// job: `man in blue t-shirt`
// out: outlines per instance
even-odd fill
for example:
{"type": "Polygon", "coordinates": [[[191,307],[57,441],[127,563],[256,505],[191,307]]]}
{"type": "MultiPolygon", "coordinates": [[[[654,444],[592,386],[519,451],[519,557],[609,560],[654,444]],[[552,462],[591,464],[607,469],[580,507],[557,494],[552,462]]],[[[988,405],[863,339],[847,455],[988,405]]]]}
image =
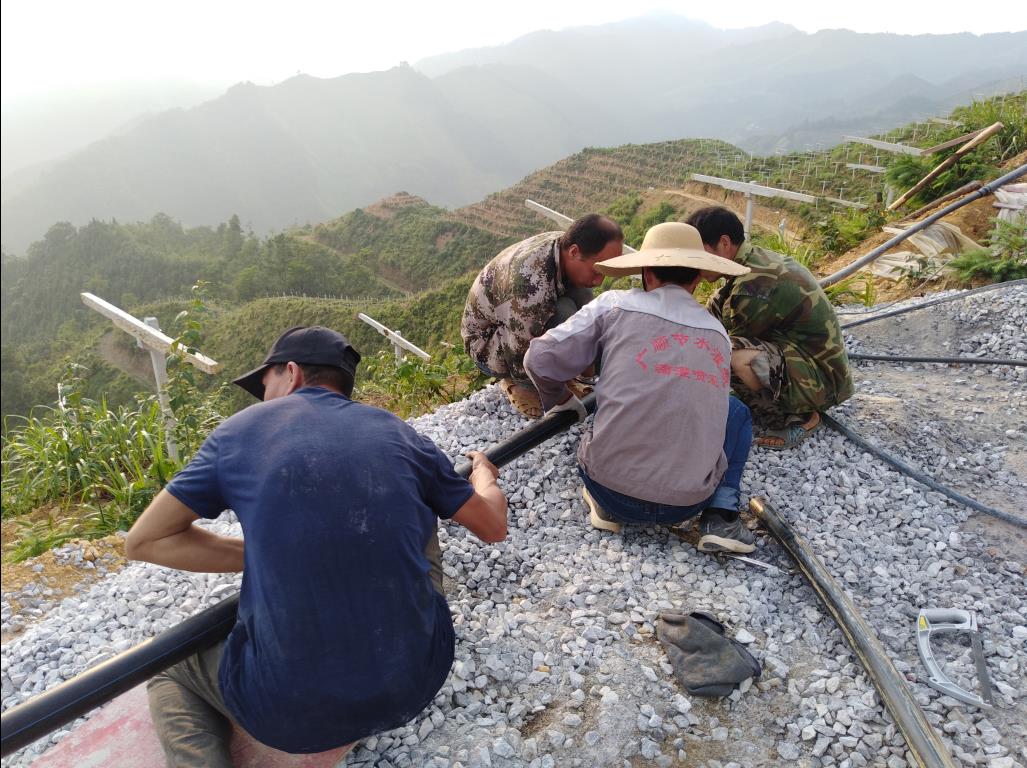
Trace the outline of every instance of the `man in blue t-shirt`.
{"type": "Polygon", "coordinates": [[[470,482],[458,476],[442,450],[391,413],[350,400],[359,355],[343,336],[325,327],[296,327],[279,336],[262,365],[234,382],[263,401],[229,418],[209,436],[190,463],[162,490],[127,534],[126,556],[178,569],[206,572],[244,572],[237,621],[228,638],[157,675],[148,685],[151,713],[170,766],[232,766],[229,745],[233,721],[262,743],[288,753],[311,753],[339,749],[339,758],[361,738],[405,724],[431,702],[445,680],[453,659],[454,633],[443,590],[437,519],[452,519],[489,543],[506,536],[506,498],[495,482],[499,472],[483,454],[473,451],[470,482]],[[198,517],[214,518],[231,508],[241,521],[244,539],[222,536],[193,525],[198,517]]]}

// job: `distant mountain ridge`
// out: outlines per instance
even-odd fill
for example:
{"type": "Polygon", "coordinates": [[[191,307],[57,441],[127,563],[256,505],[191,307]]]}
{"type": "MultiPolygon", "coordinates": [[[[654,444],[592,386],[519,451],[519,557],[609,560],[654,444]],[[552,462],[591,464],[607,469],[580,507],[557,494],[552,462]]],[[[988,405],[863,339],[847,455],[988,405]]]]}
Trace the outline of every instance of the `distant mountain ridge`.
{"type": "Polygon", "coordinates": [[[448,54],[386,71],[322,79],[300,75],[271,88],[242,83],[197,108],[160,113],[41,170],[33,181],[20,177],[21,190],[3,199],[2,242],[6,252],[20,253],[58,220],[81,225],[92,219],[147,220],[159,210],[189,226],[216,223],[236,214],[259,234],[332,218],[403,188],[439,206],[465,205],[583,147],[662,141],[693,136],[721,138],[750,151],[765,152],[836,142],[841,135],[944,112],[971,95],[1014,89],[1027,71],[1027,33],[927,36],[868,35],[836,30],[807,34],[781,24],[727,32],[675,16],[647,16],[614,24],[531,34],[503,46],[448,54]]]}

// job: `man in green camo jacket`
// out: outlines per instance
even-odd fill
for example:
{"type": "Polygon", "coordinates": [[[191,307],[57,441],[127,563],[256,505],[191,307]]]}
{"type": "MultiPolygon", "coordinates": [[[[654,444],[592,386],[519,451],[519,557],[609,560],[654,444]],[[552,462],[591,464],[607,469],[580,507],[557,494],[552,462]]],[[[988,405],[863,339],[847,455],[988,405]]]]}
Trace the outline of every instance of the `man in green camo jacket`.
{"type": "Polygon", "coordinates": [[[810,271],[791,258],[745,242],[743,225],[736,215],[724,207],[708,207],[695,212],[687,222],[698,229],[707,251],[750,267],[750,273],[729,279],[709,300],[708,310],[724,324],[732,343],[732,385],[738,395],[769,428],[756,444],[777,449],[795,447],[820,424],[820,412],[849,398],[854,390],[840,326],[830,301],[810,271]]]}

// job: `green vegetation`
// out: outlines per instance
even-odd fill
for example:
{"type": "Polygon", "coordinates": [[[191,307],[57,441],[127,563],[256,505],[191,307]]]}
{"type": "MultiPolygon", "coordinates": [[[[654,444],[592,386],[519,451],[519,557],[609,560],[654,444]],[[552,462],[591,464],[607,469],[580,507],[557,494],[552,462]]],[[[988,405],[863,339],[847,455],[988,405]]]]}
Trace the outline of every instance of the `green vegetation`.
{"type": "MultiPolygon", "coordinates": [[[[952,118],[958,124],[944,127],[927,143],[915,142],[922,148],[939,145],[966,134],[986,128],[998,122],[1003,124],[1003,129],[947,168],[915,195],[907,205],[923,205],[973,180],[984,182],[999,175],[999,164],[1027,148],[1027,91],[978,102],[953,110],[952,118]]],[[[886,179],[900,192],[910,188],[959,149],[959,145],[921,157],[902,155],[893,157],[887,164],[886,179]]],[[[908,141],[908,137],[900,134],[896,141],[908,141]]]]}
{"type": "Polygon", "coordinates": [[[9,417],[3,446],[2,517],[19,519],[18,539],[11,556],[17,559],[33,556],[72,538],[95,538],[128,529],[162,487],[189,460],[208,432],[223,419],[221,388],[205,394],[197,388],[192,367],[185,363],[180,350],[193,347],[200,341],[205,308],[199,291],[189,310],[182,314],[183,330],[177,341],[179,352],[170,356],[168,392],[172,414],[170,424],[155,396],[141,396],[134,407],[110,406],[105,398],[94,400],[83,396],[81,385],[90,372],[79,366],[71,366],[59,387],[57,407],[39,409],[29,417],[9,417]],[[167,447],[169,437],[177,443],[179,457],[176,461],[167,447]],[[29,518],[28,514],[43,507],[46,516],[29,518]]]}
{"type": "MultiPolygon", "coordinates": [[[[859,303],[869,307],[875,303],[876,297],[873,280],[865,276],[854,275],[824,288],[825,293],[833,304],[859,303]]],[[[770,235],[758,232],[751,238],[755,244],[790,257],[811,271],[815,269],[818,258],[815,250],[807,244],[794,244],[778,234],[770,235]]]]}
{"type": "MultiPolygon", "coordinates": [[[[245,360],[231,370],[243,370],[262,358],[269,340],[285,326],[285,320],[268,309],[278,309],[292,322],[323,323],[341,328],[343,316],[373,334],[367,326],[353,320],[352,306],[342,302],[319,302],[308,299],[268,299],[258,302],[264,322],[257,326],[241,323],[238,313],[214,319],[206,303],[205,285],[193,286],[193,299],[168,326],[177,328],[177,353],[169,356],[167,393],[173,418],[168,422],[154,395],[138,395],[134,406],[111,405],[105,397],[95,400],[82,394],[92,372],[81,366],[71,365],[58,386],[59,402],[55,407],[40,407],[30,416],[8,416],[3,447],[2,507],[4,519],[16,518],[20,525],[12,558],[31,557],[72,538],[95,538],[129,528],[153,497],[195,452],[205,437],[230,411],[253,401],[242,393],[229,391],[224,377],[212,379],[200,373],[185,361],[182,351],[210,350],[204,342],[204,329],[225,323],[236,332],[231,338],[245,360]],[[180,461],[174,460],[166,448],[169,436],[177,443],[180,461]],[[326,306],[341,314],[324,313],[326,306]]],[[[441,343],[429,363],[413,357],[398,362],[390,350],[364,356],[356,398],[409,417],[463,398],[487,382],[463,351],[441,343]]],[[[380,317],[411,321],[417,316],[443,333],[454,334],[454,318],[444,315],[432,317],[432,308],[452,306],[435,293],[421,300],[381,306],[380,317]]],[[[462,299],[467,291],[466,281],[449,288],[462,299]]]]}
{"type": "Polygon", "coordinates": [[[442,405],[459,401],[486,385],[489,380],[463,351],[447,350],[434,352],[429,362],[412,355],[398,361],[392,351],[382,351],[362,361],[364,377],[355,394],[356,399],[385,408],[404,418],[431,411],[442,405]]]}
{"type": "Polygon", "coordinates": [[[429,205],[418,198],[401,198],[400,205],[385,207],[389,200],[379,204],[377,212],[358,208],[335,221],[315,227],[312,233],[313,239],[331,249],[335,254],[351,259],[365,269],[410,293],[419,292],[439,286],[447,280],[464,275],[468,270],[479,268],[508,243],[490,232],[449,218],[445,210],[429,205]]]}
{"type": "Polygon", "coordinates": [[[988,247],[963,253],[951,261],[946,265],[964,281],[983,280],[990,282],[999,282],[1027,278],[1027,218],[1021,216],[1012,223],[995,218],[994,227],[988,241],[988,247]]]}
{"type": "MultiPolygon", "coordinates": [[[[814,223],[817,244],[824,253],[840,256],[858,245],[869,236],[879,230],[886,220],[883,210],[875,205],[862,210],[850,208],[832,212],[814,223]]],[[[807,265],[812,270],[815,266],[815,262],[807,265]]]]}

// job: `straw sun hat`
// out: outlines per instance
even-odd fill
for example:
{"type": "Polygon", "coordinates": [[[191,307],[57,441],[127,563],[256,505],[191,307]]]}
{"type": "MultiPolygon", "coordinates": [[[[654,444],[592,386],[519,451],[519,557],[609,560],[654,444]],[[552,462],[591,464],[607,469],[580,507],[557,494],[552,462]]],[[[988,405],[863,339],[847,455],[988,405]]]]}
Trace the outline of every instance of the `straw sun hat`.
{"type": "Polygon", "coordinates": [[[750,268],[705,251],[700,234],[696,228],[688,224],[676,222],[667,222],[653,226],[647,231],[640,249],[636,252],[622,255],[595,264],[595,268],[603,274],[617,277],[641,273],[644,267],[684,267],[731,276],[741,275],[750,272],[750,268]]]}

